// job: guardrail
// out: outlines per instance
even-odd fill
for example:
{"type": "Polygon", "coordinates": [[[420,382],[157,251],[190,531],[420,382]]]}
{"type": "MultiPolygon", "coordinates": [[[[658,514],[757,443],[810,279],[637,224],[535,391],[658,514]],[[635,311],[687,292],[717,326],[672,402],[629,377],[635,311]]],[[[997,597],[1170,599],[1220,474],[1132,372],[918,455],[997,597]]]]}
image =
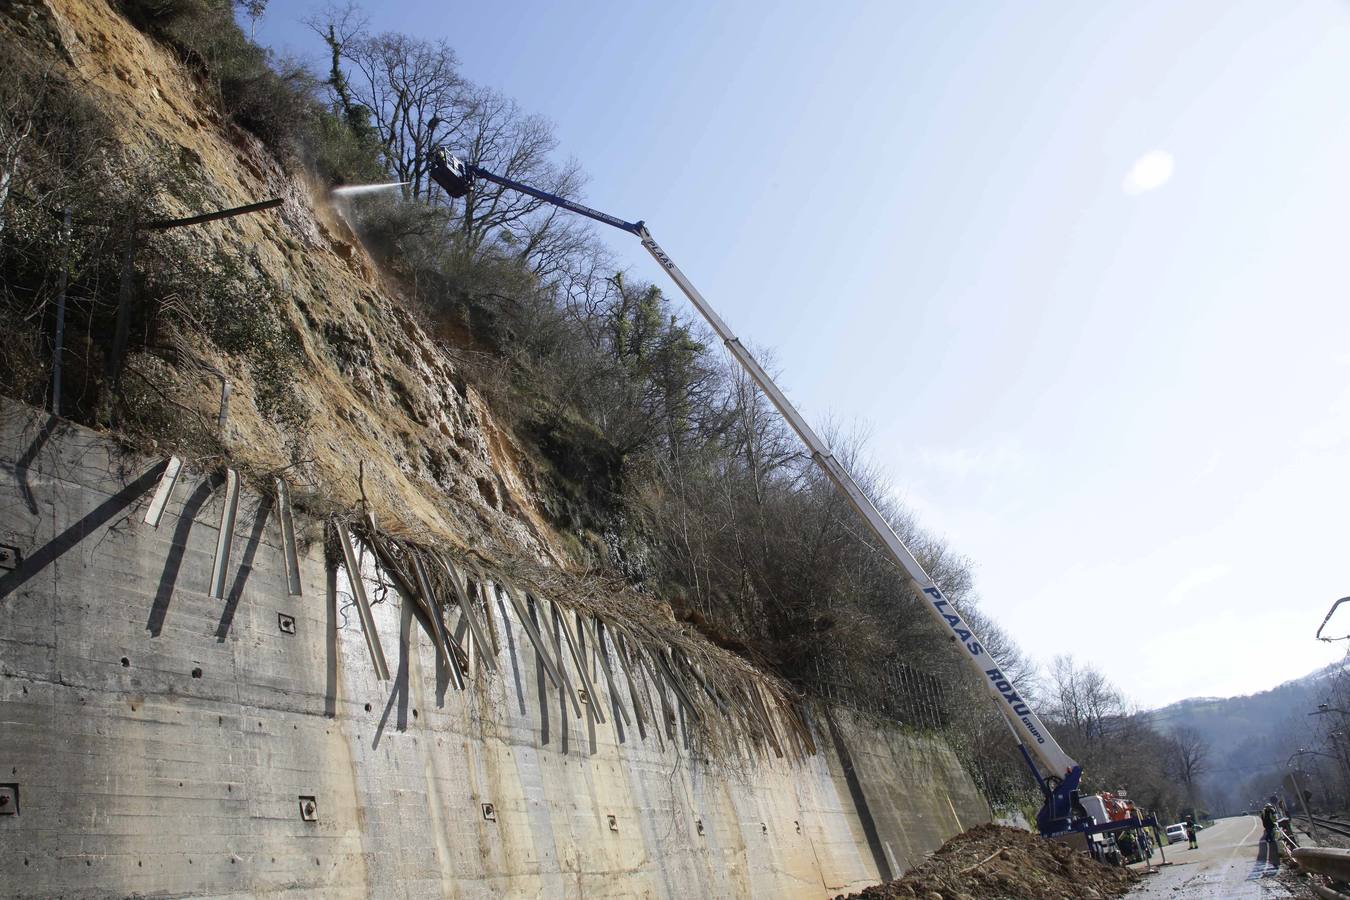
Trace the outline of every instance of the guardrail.
{"type": "Polygon", "coordinates": [[[1292,850],[1292,858],[1308,871],[1344,881],[1350,881],[1350,850],[1335,848],[1307,847],[1292,850]]]}

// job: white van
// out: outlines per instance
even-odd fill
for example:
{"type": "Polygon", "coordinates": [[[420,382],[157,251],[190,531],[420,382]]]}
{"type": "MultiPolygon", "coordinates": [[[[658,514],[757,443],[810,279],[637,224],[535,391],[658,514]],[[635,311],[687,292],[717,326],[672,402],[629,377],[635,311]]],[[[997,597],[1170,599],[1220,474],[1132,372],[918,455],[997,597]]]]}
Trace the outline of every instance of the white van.
{"type": "Polygon", "coordinates": [[[1167,827],[1165,832],[1168,839],[1169,844],[1175,843],[1181,841],[1188,841],[1185,823],[1176,823],[1167,827]]]}

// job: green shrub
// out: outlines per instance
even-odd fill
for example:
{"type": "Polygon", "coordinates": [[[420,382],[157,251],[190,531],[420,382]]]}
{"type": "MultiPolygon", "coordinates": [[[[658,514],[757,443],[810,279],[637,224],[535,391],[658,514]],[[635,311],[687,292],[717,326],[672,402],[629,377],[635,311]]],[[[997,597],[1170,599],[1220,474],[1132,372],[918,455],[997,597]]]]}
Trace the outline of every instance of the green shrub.
{"type": "Polygon", "coordinates": [[[311,124],[303,136],[302,151],[318,175],[324,180],[335,183],[359,183],[383,180],[388,175],[379,161],[380,144],[371,130],[358,133],[338,116],[317,105],[311,124]]]}
{"type": "Polygon", "coordinates": [[[385,172],[378,161],[379,147],[370,131],[359,132],[330,112],[319,99],[320,83],[301,63],[275,60],[268,51],[252,42],[236,24],[232,0],[120,0],[124,14],[142,30],[176,50],[212,90],[220,110],[233,122],[256,136],[284,162],[302,158],[311,163],[321,177],[334,181],[367,180],[381,177],[385,172]]]}

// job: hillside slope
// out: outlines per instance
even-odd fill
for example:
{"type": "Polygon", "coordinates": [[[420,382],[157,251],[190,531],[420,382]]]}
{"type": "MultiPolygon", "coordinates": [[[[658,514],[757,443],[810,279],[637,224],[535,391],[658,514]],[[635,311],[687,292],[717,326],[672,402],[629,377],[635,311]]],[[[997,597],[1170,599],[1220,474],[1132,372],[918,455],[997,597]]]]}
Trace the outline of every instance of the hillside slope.
{"type": "MultiPolygon", "coordinates": [[[[221,453],[237,467],[260,475],[285,468],[291,477],[309,486],[308,499],[316,505],[354,506],[364,495],[383,522],[491,555],[522,554],[534,561],[567,566],[569,560],[540,506],[539,473],[528,449],[500,424],[457,366],[453,348],[431,340],[319,187],[289,174],[254,136],[222,120],[182,61],[130,25],[110,4],[96,0],[50,0],[17,4],[0,17],[0,29],[30,48],[44,44],[44,63],[73,83],[116,129],[121,150],[107,165],[126,168],[171,160],[193,187],[193,208],[174,194],[167,171],[162,188],[149,179],[157,211],[166,219],[278,197],[285,202],[276,210],[164,232],[153,239],[169,243],[172,251],[197,260],[216,278],[240,277],[215,266],[217,260],[235,261],[250,282],[268,290],[293,348],[294,399],[305,414],[302,425],[262,412],[255,369],[186,330],[181,336],[201,364],[224,371],[233,386],[227,426],[218,436],[221,453]]],[[[133,352],[127,363],[127,384],[153,383],[153,389],[203,423],[215,423],[220,385],[198,365],[166,365],[162,355],[133,352]]],[[[191,436],[190,428],[170,427],[162,437],[171,445],[191,436]]]]}
{"type": "Polygon", "coordinates": [[[1290,754],[1302,747],[1317,747],[1317,718],[1308,716],[1328,697],[1331,676],[1340,671],[1340,664],[1334,664],[1257,694],[1226,698],[1189,698],[1146,714],[1153,724],[1167,733],[1184,728],[1193,729],[1209,747],[1209,767],[1202,780],[1204,797],[1218,810],[1233,812],[1245,809],[1256,797],[1257,785],[1272,777],[1278,783],[1290,754]]]}

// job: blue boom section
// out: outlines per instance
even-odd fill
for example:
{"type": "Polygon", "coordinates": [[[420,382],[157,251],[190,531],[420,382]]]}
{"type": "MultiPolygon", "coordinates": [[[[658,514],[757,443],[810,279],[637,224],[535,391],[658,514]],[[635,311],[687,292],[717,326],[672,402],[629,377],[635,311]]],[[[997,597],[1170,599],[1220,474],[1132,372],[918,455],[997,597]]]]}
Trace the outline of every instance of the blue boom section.
{"type": "MultiPolygon", "coordinates": [[[[1082,774],[1082,766],[1076,766],[1061,780],[1045,781],[1038,776],[1045,801],[1037,816],[1037,825],[1041,835],[1048,836],[1091,829],[1093,821],[1084,815],[1078,796],[1078,789],[1082,774]]],[[[1032,766],[1033,774],[1037,770],[1032,766]]]]}
{"type": "Polygon", "coordinates": [[[464,162],[447,154],[442,147],[433,153],[429,174],[439,184],[454,198],[464,197],[471,189],[475,180],[482,179],[536,198],[556,206],[641,237],[643,222],[631,223],[586,206],[464,162]]]}

